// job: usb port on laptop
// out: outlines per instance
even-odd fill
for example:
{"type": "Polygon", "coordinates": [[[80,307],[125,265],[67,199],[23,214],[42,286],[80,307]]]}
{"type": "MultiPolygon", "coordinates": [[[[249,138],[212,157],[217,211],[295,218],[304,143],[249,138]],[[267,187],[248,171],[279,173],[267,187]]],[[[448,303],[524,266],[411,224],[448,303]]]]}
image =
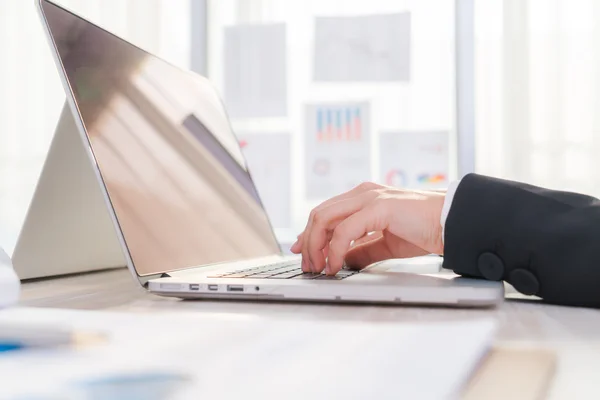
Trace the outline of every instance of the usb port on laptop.
{"type": "Polygon", "coordinates": [[[209,284],[208,287],[209,290],[212,291],[218,291],[218,285],[214,284],[209,284]]]}
{"type": "Polygon", "coordinates": [[[241,285],[228,285],[227,288],[228,291],[235,292],[243,292],[243,286],[241,285]]]}
{"type": "Polygon", "coordinates": [[[201,285],[197,284],[190,284],[189,287],[190,290],[198,291],[199,290],[199,286],[201,285]]]}

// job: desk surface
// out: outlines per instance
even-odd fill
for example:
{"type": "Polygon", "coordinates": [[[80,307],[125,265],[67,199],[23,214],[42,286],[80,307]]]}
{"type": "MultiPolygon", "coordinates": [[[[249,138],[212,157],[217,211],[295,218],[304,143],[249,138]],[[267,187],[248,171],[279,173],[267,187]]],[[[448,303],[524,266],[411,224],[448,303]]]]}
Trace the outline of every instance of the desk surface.
{"type": "Polygon", "coordinates": [[[512,347],[530,347],[555,349],[558,356],[557,370],[547,398],[552,399],[575,398],[579,399],[600,398],[600,382],[597,378],[597,373],[600,369],[600,310],[594,310],[544,305],[535,300],[526,299],[507,286],[507,301],[497,308],[488,310],[452,309],[357,305],[257,303],[230,301],[185,301],[148,294],[135,283],[127,270],[116,270],[26,283],[23,288],[21,304],[25,306],[74,309],[115,310],[141,312],[188,312],[250,314],[273,317],[311,320],[390,321],[438,321],[475,318],[485,315],[496,317],[500,324],[497,340],[498,345],[512,347]]]}

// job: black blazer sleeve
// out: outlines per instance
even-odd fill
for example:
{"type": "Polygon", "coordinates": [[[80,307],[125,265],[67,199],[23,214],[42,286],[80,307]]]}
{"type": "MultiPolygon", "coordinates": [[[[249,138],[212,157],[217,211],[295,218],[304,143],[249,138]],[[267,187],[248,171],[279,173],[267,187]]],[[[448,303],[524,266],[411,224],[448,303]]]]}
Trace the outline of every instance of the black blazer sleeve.
{"type": "Polygon", "coordinates": [[[574,193],[550,190],[521,183],[471,174],[462,179],[455,193],[445,225],[444,238],[444,267],[464,276],[507,281],[521,293],[539,296],[548,303],[579,306],[600,307],[600,201],[592,197],[574,193]]]}

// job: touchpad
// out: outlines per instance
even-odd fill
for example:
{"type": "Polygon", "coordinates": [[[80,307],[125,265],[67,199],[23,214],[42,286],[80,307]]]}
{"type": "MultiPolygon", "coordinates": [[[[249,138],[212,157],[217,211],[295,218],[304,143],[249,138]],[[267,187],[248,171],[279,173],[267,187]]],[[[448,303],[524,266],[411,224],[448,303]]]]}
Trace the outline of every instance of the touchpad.
{"type": "Polygon", "coordinates": [[[442,267],[443,258],[435,256],[422,256],[424,257],[419,257],[404,259],[397,259],[382,261],[368,268],[369,271],[378,271],[401,272],[428,273],[437,273],[441,271],[442,267]]]}

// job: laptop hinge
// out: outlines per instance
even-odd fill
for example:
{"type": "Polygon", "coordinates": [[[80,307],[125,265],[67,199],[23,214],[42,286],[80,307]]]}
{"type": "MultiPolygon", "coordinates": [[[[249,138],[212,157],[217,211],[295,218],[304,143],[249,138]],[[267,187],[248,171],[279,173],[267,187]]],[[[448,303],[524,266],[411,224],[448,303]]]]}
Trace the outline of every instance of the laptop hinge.
{"type": "Polygon", "coordinates": [[[161,278],[169,278],[172,276],[166,273],[162,273],[160,277],[161,278]]]}

